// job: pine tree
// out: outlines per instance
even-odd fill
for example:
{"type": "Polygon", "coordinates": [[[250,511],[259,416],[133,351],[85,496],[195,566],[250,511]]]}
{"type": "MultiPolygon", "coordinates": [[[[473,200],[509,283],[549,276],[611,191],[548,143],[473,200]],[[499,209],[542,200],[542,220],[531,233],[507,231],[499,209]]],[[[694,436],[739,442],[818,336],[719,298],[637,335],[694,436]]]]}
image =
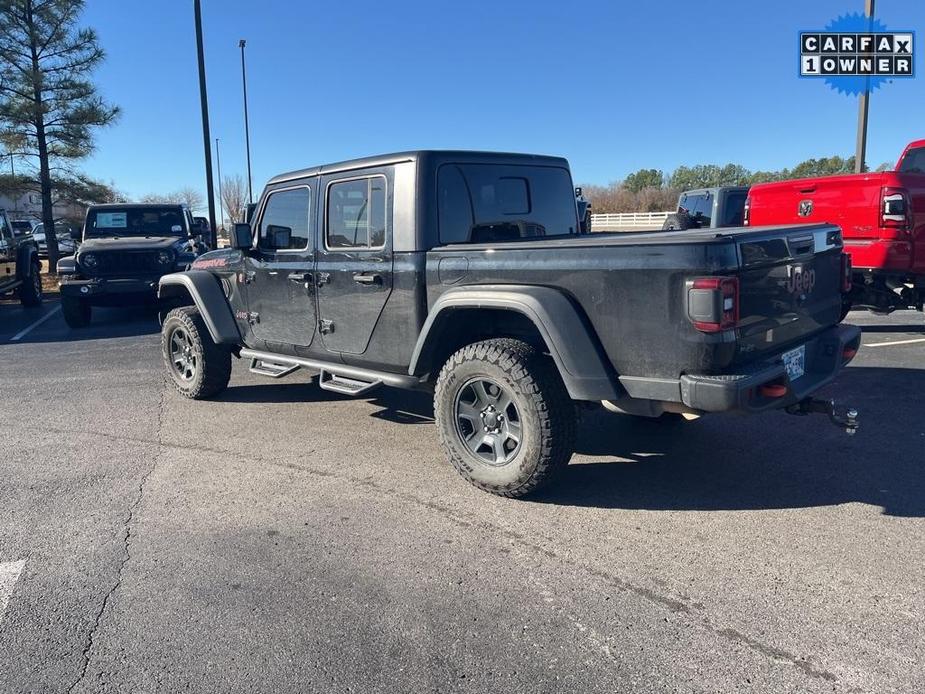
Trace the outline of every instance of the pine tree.
{"type": "Polygon", "coordinates": [[[120,110],[102,100],[89,76],[105,57],[93,29],[76,27],[85,0],[0,0],[0,141],[15,146],[18,157],[37,162],[50,269],[54,273],[58,255],[57,240],[54,233],[53,197],[53,175],[73,175],[72,164],[93,151],[93,129],[113,122],[120,110]]]}

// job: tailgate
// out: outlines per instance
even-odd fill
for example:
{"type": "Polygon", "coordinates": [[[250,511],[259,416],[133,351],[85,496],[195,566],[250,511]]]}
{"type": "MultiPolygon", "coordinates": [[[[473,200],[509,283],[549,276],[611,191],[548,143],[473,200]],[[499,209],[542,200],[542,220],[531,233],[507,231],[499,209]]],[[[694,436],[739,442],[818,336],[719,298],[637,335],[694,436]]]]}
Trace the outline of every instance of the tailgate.
{"type": "Polygon", "coordinates": [[[739,320],[736,361],[740,363],[797,345],[822,330],[839,322],[842,308],[841,277],[842,247],[840,229],[830,225],[811,226],[769,229],[763,233],[756,227],[756,235],[742,238],[737,242],[741,267],[739,278],[739,320]]]}

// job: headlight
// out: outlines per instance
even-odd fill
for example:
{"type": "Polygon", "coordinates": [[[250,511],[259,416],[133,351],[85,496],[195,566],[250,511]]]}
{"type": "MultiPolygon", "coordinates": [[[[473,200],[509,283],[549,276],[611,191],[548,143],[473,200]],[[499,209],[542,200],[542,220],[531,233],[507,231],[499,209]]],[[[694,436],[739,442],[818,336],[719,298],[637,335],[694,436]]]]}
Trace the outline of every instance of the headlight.
{"type": "Polygon", "coordinates": [[[97,267],[99,263],[98,257],[91,253],[87,253],[89,254],[82,255],[79,260],[80,263],[89,269],[93,269],[97,267]]]}
{"type": "Polygon", "coordinates": [[[157,257],[157,262],[162,265],[170,265],[173,261],[173,254],[168,251],[159,251],[157,257]]]}

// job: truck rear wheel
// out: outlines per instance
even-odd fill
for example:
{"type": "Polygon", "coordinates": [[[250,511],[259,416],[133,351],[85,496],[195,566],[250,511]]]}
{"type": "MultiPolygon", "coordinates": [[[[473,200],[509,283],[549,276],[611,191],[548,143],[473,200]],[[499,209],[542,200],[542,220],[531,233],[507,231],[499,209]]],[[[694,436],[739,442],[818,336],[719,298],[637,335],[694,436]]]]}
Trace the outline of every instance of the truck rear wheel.
{"type": "Polygon", "coordinates": [[[62,311],[65,321],[70,328],[75,329],[86,327],[90,322],[92,314],[92,310],[90,305],[84,301],[73,297],[65,296],[62,299],[62,311]]]}
{"type": "Polygon", "coordinates": [[[206,399],[214,396],[226,389],[231,373],[231,353],[227,348],[214,342],[197,309],[190,307],[172,309],[165,318],[162,329],[162,352],[169,379],[180,393],[189,399],[206,399]]]}
{"type": "Polygon", "coordinates": [[[435,416],[442,445],[450,461],[461,475],[478,488],[501,496],[521,497],[549,483],[565,468],[572,454],[576,420],[573,404],[553,362],[524,341],[503,338],[488,340],[468,345],[452,355],[441,370],[435,389],[435,416]]]}
{"type": "Polygon", "coordinates": [[[31,264],[30,269],[30,275],[24,279],[19,291],[19,298],[22,305],[26,307],[32,307],[40,305],[43,299],[41,275],[41,268],[40,263],[36,262],[31,264]]]}

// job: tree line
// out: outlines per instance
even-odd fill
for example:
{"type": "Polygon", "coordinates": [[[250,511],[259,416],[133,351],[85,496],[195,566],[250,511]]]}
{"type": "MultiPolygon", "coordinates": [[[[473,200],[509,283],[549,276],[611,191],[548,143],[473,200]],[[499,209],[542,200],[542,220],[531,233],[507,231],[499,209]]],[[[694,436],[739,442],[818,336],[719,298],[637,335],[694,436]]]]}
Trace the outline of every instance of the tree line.
{"type": "MultiPolygon", "coordinates": [[[[705,164],[679,167],[669,174],[655,168],[644,168],[630,174],[624,179],[605,185],[586,184],[582,186],[585,195],[592,203],[592,210],[597,213],[640,212],[654,212],[671,210],[676,207],[679,194],[685,190],[722,186],[743,185],[820,176],[854,173],[855,156],[845,157],[836,156],[808,159],[791,168],[785,168],[777,171],[751,170],[739,164],[730,163],[725,165],[705,164]]],[[[875,171],[891,170],[892,164],[883,162],[875,171]]]]}

